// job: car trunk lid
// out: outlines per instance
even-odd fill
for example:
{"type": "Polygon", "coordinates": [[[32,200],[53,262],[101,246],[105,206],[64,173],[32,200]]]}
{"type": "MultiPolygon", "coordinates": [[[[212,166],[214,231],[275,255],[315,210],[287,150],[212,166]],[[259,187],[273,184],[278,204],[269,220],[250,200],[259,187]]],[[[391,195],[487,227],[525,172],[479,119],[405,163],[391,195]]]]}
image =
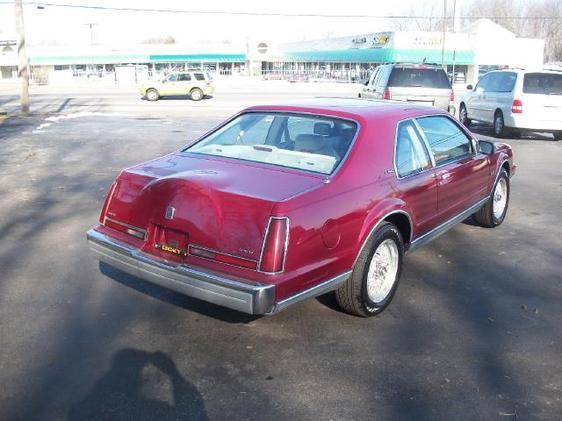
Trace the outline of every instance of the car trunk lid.
{"type": "Polygon", "coordinates": [[[258,261],[266,228],[274,204],[321,185],[323,177],[299,171],[279,169],[251,163],[237,162],[226,159],[178,153],[128,169],[121,174],[108,202],[105,217],[148,231],[144,251],[171,259],[182,260],[180,254],[161,249],[164,244],[185,253],[190,244],[258,261]]]}

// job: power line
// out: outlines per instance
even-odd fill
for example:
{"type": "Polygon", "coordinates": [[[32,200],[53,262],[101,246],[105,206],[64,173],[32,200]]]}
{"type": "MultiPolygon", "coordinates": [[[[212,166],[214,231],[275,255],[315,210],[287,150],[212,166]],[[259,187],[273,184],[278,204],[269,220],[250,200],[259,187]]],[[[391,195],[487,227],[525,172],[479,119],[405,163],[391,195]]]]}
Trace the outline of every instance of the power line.
{"type": "MultiPolygon", "coordinates": [[[[304,13],[262,12],[215,10],[217,11],[203,10],[192,10],[161,8],[145,8],[104,6],[38,2],[30,1],[23,4],[41,7],[54,7],[93,10],[135,12],[144,13],[148,12],[153,13],[175,13],[201,15],[220,15],[243,16],[278,17],[328,18],[361,19],[440,19],[453,20],[454,16],[428,16],[394,15],[340,14],[304,13]]],[[[482,18],[501,20],[562,20],[562,16],[460,16],[461,19],[484,19],[482,18]]],[[[0,4],[13,4],[13,1],[1,1],[0,4]]]]}

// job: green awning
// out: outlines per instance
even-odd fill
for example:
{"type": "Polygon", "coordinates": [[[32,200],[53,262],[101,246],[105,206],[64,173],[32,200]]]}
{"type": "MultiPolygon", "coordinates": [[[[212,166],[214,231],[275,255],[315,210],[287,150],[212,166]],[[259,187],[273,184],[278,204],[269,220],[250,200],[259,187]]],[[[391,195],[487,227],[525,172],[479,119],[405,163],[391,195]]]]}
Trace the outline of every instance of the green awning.
{"type": "MultiPolygon", "coordinates": [[[[313,62],[366,63],[364,62],[385,63],[403,62],[420,63],[424,62],[431,63],[441,63],[441,50],[435,49],[401,49],[381,48],[379,49],[362,49],[328,50],[289,52],[285,53],[281,56],[282,61],[313,62]]],[[[474,52],[467,50],[458,51],[446,50],[444,56],[445,64],[452,64],[454,59],[454,63],[460,65],[465,65],[474,64],[474,52]]]]}

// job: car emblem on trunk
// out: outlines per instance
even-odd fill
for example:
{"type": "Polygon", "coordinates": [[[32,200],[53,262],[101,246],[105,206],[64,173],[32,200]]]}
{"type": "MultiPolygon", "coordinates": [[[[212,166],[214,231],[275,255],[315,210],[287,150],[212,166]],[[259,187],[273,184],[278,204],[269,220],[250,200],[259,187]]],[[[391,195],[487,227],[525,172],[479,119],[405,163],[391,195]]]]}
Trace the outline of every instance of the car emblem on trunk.
{"type": "Polygon", "coordinates": [[[175,208],[171,206],[168,206],[166,210],[165,217],[165,219],[170,220],[172,220],[174,217],[175,212],[175,208]]]}

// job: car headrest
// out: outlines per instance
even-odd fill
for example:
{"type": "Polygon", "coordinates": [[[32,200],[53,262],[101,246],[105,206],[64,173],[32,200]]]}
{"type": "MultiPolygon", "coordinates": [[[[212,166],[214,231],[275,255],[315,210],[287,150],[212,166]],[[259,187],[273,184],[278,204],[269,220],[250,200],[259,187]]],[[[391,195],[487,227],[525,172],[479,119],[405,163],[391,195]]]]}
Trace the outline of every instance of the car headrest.
{"type": "Polygon", "coordinates": [[[299,134],[295,139],[294,149],[298,151],[309,152],[316,152],[324,146],[324,140],[323,136],[312,134],[299,134]]]}
{"type": "Polygon", "coordinates": [[[331,134],[331,127],[330,123],[327,123],[319,122],[314,124],[313,131],[314,134],[317,135],[327,136],[331,134]]]}

